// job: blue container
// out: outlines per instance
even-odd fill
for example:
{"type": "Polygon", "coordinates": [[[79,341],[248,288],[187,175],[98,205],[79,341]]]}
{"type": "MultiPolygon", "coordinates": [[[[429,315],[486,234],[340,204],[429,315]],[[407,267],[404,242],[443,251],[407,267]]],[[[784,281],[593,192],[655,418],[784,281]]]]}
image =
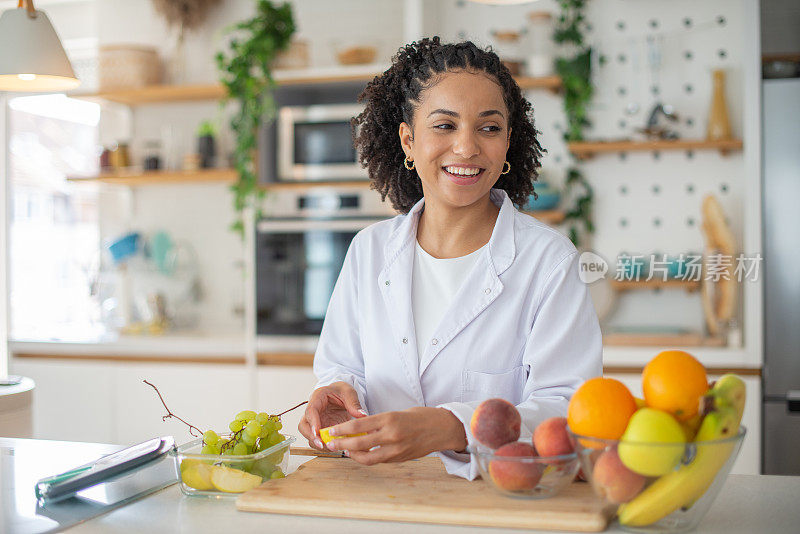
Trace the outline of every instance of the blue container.
{"type": "Polygon", "coordinates": [[[547,210],[554,209],[558,204],[560,200],[560,193],[555,189],[549,186],[545,181],[541,183],[534,183],[534,186],[538,199],[534,200],[534,195],[530,195],[527,202],[523,207],[523,211],[528,211],[547,210]]]}
{"type": "Polygon", "coordinates": [[[121,237],[109,245],[108,249],[115,263],[119,263],[136,254],[139,245],[140,233],[132,232],[121,237]]]}

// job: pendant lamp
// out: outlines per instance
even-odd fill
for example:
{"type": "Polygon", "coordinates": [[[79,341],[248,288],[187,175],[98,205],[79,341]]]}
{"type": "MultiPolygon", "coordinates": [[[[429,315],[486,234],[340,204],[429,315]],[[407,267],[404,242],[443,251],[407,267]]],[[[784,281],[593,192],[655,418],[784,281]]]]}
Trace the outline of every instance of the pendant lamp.
{"type": "Polygon", "coordinates": [[[50,92],[70,90],[80,85],[58,37],[49,19],[45,13],[34,8],[32,0],[19,0],[18,8],[5,11],[0,17],[0,91],[41,92],[50,92]]]}

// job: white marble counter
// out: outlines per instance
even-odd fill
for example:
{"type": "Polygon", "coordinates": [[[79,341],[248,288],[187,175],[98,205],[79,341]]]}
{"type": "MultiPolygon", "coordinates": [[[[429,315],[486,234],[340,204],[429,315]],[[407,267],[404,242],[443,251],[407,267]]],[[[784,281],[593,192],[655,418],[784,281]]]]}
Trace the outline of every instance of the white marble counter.
{"type": "MultiPolygon", "coordinates": [[[[340,519],[240,512],[235,509],[235,498],[214,499],[184,496],[176,484],[70,528],[66,532],[77,534],[118,533],[188,533],[197,534],[225,532],[264,532],[373,534],[377,532],[391,534],[425,533],[448,534],[476,532],[511,533],[521,531],[502,529],[481,529],[467,527],[340,519]]],[[[800,525],[800,507],[796,498],[800,493],[800,477],[731,475],[697,532],[726,534],[763,532],[774,533],[797,533],[800,525]]],[[[0,440],[21,452],[46,445],[61,447],[65,450],[77,449],[76,453],[84,448],[87,455],[101,448],[105,451],[117,448],[112,446],[31,440],[0,440]]],[[[19,501],[22,496],[31,497],[32,485],[26,482],[15,490],[24,492],[18,496],[3,495],[3,502],[19,501]]],[[[312,457],[291,456],[289,472],[312,457]]],[[[612,524],[607,532],[622,532],[617,525],[612,524]]],[[[13,490],[7,479],[3,485],[4,492],[13,490]]],[[[35,481],[34,473],[28,473],[21,464],[17,471],[24,471],[35,481]]]]}

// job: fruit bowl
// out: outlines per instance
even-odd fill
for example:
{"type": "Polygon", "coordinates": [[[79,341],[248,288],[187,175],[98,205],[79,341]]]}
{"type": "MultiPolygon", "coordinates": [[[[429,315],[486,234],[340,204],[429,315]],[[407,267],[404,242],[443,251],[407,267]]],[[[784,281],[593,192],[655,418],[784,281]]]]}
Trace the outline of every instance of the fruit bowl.
{"type": "Polygon", "coordinates": [[[606,440],[569,433],[582,467],[596,494],[602,499],[609,510],[615,512],[621,528],[636,532],[684,532],[696,528],[710,507],[723,485],[735,461],[746,432],[745,427],[741,426],[736,434],[723,439],[680,443],[666,443],[606,440]]]}
{"type": "Polygon", "coordinates": [[[216,497],[235,496],[256,486],[267,480],[284,477],[287,468],[290,445],[296,440],[293,436],[287,436],[284,440],[262,451],[246,455],[229,455],[201,454],[203,438],[196,439],[180,446],[170,452],[175,461],[175,467],[182,492],[186,495],[216,497]]]}
{"type": "MultiPolygon", "coordinates": [[[[579,463],[576,452],[558,456],[498,456],[493,449],[479,445],[468,447],[468,451],[475,458],[481,477],[488,484],[506,496],[528,499],[541,499],[555,496],[571,484],[579,469],[579,463]]],[[[530,445],[530,440],[522,441],[530,445]]]]}

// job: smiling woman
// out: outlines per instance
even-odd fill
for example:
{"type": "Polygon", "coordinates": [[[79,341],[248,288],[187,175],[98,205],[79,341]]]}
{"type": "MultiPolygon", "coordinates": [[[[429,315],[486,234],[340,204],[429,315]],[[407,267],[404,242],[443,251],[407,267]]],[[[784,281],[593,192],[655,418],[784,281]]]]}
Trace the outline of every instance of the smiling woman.
{"type": "Polygon", "coordinates": [[[359,463],[398,462],[438,452],[449,472],[474,479],[478,467],[463,451],[474,442],[469,423],[478,404],[498,396],[514,404],[520,415],[522,437],[528,439],[539,421],[566,414],[568,400],[581,382],[601,372],[601,335],[587,287],[579,280],[576,249],[566,237],[513,207],[524,203],[532,191],[541,152],[528,102],[497,55],[469,43],[443,44],[434,37],[401,48],[389,69],[369,84],[359,99],[366,103],[363,113],[353,120],[355,143],[373,186],[403,214],[367,227],[352,240],[326,314],[314,362],[318,383],[298,428],[312,446],[322,448],[320,429],[335,438],[326,445],[331,450],[345,450],[359,463]]]}

